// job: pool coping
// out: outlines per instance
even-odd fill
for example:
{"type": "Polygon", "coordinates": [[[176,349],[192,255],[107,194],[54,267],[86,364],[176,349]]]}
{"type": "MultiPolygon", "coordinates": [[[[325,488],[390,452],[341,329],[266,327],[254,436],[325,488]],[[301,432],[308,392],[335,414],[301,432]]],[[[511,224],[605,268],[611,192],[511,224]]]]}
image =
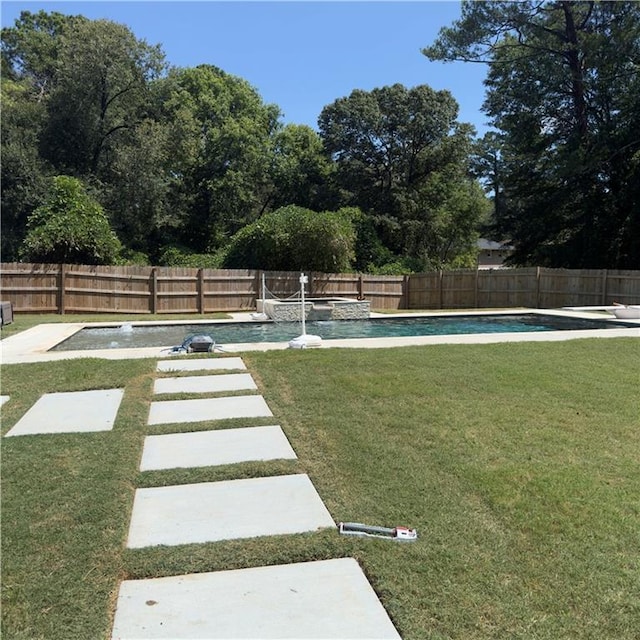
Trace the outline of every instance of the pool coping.
{"type": "MultiPolygon", "coordinates": [[[[88,323],[43,323],[0,341],[0,361],[4,364],[14,364],[84,358],[95,358],[111,360],[172,357],[171,346],[159,347],[51,352],[51,348],[85,327],[108,327],[124,323],[115,321],[88,323]]],[[[640,320],[623,320],[628,324],[638,325],[628,328],[575,330],[522,333],[466,334],[462,335],[414,336],[387,338],[368,338],[324,340],[318,348],[381,348],[446,344],[483,344],[513,342],[534,342],[561,341],[584,338],[640,337],[640,320]]],[[[619,322],[615,317],[604,316],[600,307],[593,307],[593,311],[568,309],[538,309],[522,308],[473,311],[440,311],[412,313],[371,313],[371,318],[431,317],[463,315],[509,315],[527,313],[619,322]]],[[[289,342],[266,342],[262,343],[242,343],[223,345],[218,354],[289,349],[289,342]]],[[[135,325],[182,324],[210,324],[234,322],[253,322],[250,312],[230,314],[232,320],[179,320],[129,321],[135,325]]]]}

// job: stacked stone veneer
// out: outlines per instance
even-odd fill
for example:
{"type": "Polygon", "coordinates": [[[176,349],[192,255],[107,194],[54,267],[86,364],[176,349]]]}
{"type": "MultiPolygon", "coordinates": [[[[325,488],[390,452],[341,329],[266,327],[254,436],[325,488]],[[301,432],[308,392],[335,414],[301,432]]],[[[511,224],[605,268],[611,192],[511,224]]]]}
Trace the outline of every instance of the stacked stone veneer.
{"type": "Polygon", "coordinates": [[[342,320],[364,319],[368,319],[370,315],[370,301],[337,301],[331,304],[332,308],[331,319],[342,320]]]}
{"type": "MultiPolygon", "coordinates": [[[[327,301],[313,301],[305,302],[305,320],[345,320],[366,319],[370,318],[370,302],[346,299],[342,300],[331,299],[327,301]]],[[[264,303],[265,312],[272,320],[280,322],[295,322],[301,320],[300,302],[282,302],[269,300],[264,303]]]]}

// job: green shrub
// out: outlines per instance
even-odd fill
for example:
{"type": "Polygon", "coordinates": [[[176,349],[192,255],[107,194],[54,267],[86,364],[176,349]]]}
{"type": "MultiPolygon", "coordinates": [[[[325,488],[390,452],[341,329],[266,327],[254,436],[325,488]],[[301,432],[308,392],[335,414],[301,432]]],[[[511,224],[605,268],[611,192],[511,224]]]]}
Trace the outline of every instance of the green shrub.
{"type": "Polygon", "coordinates": [[[33,262],[77,264],[116,264],[122,247],[116,235],[111,228],[107,217],[101,205],[88,195],[82,182],[70,176],[54,176],[51,190],[44,204],[36,208],[29,217],[27,223],[27,234],[21,246],[20,255],[22,259],[33,262]]]}
{"type": "Polygon", "coordinates": [[[221,253],[215,253],[208,254],[192,253],[185,249],[177,247],[167,247],[161,253],[157,261],[158,266],[176,266],[196,268],[203,268],[216,269],[221,267],[221,253]]]}
{"type": "Polygon", "coordinates": [[[151,264],[149,257],[146,253],[126,248],[123,248],[118,261],[118,264],[124,265],[141,266],[150,266],[151,264]]]}
{"type": "Polygon", "coordinates": [[[353,268],[356,234],[349,210],[319,213],[298,206],[290,205],[264,215],[257,221],[245,227],[233,236],[225,254],[223,266],[227,268],[239,268],[292,271],[297,270],[308,270],[332,273],[348,271],[353,268]]]}

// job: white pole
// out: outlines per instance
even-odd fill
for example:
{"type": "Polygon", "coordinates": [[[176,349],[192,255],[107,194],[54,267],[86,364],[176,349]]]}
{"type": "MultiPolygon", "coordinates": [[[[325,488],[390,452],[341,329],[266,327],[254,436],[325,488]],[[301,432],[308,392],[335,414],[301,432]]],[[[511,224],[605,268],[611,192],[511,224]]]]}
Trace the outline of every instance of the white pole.
{"type": "Polygon", "coordinates": [[[295,338],[288,343],[291,348],[296,348],[303,349],[309,347],[319,347],[322,340],[320,336],[312,335],[306,335],[305,310],[305,284],[308,283],[308,277],[301,273],[300,277],[301,293],[302,328],[302,335],[295,338]]]}
{"type": "Polygon", "coordinates": [[[308,282],[308,278],[302,272],[300,276],[301,292],[301,303],[302,325],[302,335],[304,336],[306,335],[305,316],[305,283],[308,282]]]}

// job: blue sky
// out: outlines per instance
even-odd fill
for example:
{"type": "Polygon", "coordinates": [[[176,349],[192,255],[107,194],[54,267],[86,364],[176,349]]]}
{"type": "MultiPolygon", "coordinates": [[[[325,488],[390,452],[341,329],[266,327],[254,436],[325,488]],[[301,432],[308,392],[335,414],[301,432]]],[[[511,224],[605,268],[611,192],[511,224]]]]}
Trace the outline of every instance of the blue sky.
{"type": "Polygon", "coordinates": [[[472,123],[481,135],[486,129],[486,118],[480,110],[484,97],[483,81],[486,71],[483,65],[468,63],[438,63],[430,61],[419,52],[421,48],[432,43],[441,27],[449,25],[460,16],[460,3],[452,1],[424,1],[402,2],[365,1],[347,2],[338,1],[310,2],[291,0],[282,2],[165,1],[30,2],[2,0],[2,26],[12,26],[23,10],[81,14],[91,19],[105,18],[127,25],[137,37],[151,44],[160,44],[169,63],[174,66],[191,67],[205,63],[215,65],[229,73],[244,78],[258,91],[264,102],[277,104],[283,113],[282,122],[316,126],[322,108],[355,89],[367,90],[397,83],[410,87],[425,83],[437,90],[449,89],[460,105],[459,121],[472,123]]]}

